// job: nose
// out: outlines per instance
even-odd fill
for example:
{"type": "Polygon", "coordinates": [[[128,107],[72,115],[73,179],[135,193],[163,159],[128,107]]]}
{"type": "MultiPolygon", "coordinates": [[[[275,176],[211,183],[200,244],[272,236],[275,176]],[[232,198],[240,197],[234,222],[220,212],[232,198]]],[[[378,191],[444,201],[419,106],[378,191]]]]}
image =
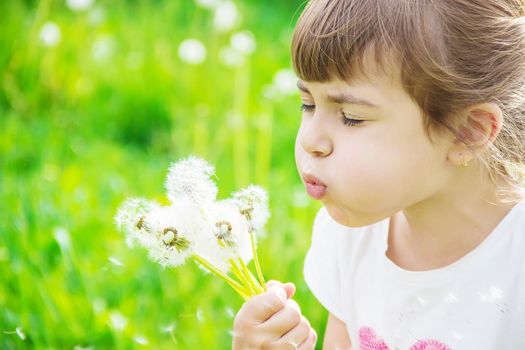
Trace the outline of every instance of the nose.
{"type": "Polygon", "coordinates": [[[332,141],[329,136],[327,131],[318,122],[314,121],[315,117],[314,115],[308,122],[304,123],[301,127],[300,142],[301,146],[306,152],[314,157],[324,157],[328,156],[332,153],[333,149],[332,141]]]}

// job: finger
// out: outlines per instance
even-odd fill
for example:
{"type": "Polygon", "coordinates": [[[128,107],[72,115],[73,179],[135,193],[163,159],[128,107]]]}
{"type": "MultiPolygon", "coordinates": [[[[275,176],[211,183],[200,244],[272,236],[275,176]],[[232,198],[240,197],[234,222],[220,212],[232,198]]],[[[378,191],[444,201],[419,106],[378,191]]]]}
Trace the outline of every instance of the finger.
{"type": "Polygon", "coordinates": [[[302,344],[308,340],[310,333],[311,328],[309,323],[305,317],[301,316],[300,322],[292,329],[281,337],[278,342],[284,344],[289,344],[297,348],[302,344]]]}
{"type": "Polygon", "coordinates": [[[301,312],[299,307],[297,303],[292,299],[288,299],[285,304],[283,308],[277,312],[261,325],[261,329],[268,333],[272,334],[277,335],[277,339],[295,327],[301,320],[301,312]]]}
{"type": "Polygon", "coordinates": [[[267,292],[254,296],[244,303],[241,310],[243,315],[247,315],[258,324],[266,321],[273,315],[284,307],[287,297],[285,290],[283,288],[275,287],[271,287],[267,292]]]}
{"type": "Polygon", "coordinates": [[[271,280],[266,283],[268,289],[276,286],[285,289],[288,298],[292,298],[296,291],[296,288],[294,284],[290,282],[284,283],[275,280],[271,280]]]}
{"type": "Polygon", "coordinates": [[[297,349],[298,350],[308,350],[315,349],[315,347],[317,340],[317,335],[315,331],[316,330],[310,329],[310,333],[307,339],[301,344],[299,346],[297,349]]]}

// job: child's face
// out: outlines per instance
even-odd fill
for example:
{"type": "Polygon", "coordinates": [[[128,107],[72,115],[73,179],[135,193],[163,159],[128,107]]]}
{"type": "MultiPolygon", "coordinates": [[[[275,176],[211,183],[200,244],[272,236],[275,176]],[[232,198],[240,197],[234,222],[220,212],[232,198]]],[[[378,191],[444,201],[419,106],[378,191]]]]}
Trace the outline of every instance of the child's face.
{"type": "Polygon", "coordinates": [[[331,216],[340,223],[347,226],[364,226],[388,217],[405,208],[436,194],[447,186],[455,169],[447,160],[447,154],[453,138],[433,137],[434,143],[430,141],[424,129],[423,117],[417,105],[403,89],[399,81],[377,75],[372,79],[349,84],[340,80],[332,80],[324,83],[299,81],[304,112],[296,140],[295,153],[297,166],[303,181],[305,174],[315,177],[327,187],[325,191],[317,186],[308,186],[313,196],[319,196],[331,216]],[[370,102],[374,106],[342,100],[345,95],[370,102]],[[355,121],[343,119],[344,117],[364,121],[357,125],[355,121]]]}

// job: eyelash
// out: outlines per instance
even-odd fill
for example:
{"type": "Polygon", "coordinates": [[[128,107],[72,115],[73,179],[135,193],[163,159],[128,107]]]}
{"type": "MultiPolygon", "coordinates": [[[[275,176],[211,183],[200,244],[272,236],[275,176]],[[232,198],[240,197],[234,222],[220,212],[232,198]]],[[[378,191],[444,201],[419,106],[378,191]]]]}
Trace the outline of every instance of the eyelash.
{"type": "MultiPolygon", "coordinates": [[[[343,113],[345,112],[341,112],[341,120],[345,126],[356,127],[361,125],[364,121],[365,120],[358,120],[349,118],[343,113]]],[[[314,111],[315,107],[315,105],[311,105],[301,104],[301,110],[304,112],[310,112],[314,111]]]]}

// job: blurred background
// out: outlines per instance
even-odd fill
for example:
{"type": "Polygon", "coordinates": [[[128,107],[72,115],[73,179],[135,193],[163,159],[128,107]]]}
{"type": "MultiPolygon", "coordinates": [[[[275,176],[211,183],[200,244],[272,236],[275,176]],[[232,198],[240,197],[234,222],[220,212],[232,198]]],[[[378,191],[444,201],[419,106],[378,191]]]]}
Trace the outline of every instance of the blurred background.
{"type": "Polygon", "coordinates": [[[266,278],[294,282],[298,288],[296,299],[322,339],[326,315],[305,286],[302,275],[302,263],[310,242],[310,229],[318,205],[306,197],[294,165],[293,142],[300,118],[299,99],[290,62],[289,44],[293,27],[303,5],[303,0],[110,0],[8,0],[0,2],[0,216],[0,349],[229,349],[233,318],[243,301],[220,279],[203,273],[193,262],[169,271],[148,260],[145,251],[128,248],[112,221],[118,207],[129,196],[139,196],[166,202],[164,183],[169,163],[194,153],[216,165],[221,198],[253,182],[269,189],[271,214],[266,237],[259,241],[259,255],[266,278]]]}

